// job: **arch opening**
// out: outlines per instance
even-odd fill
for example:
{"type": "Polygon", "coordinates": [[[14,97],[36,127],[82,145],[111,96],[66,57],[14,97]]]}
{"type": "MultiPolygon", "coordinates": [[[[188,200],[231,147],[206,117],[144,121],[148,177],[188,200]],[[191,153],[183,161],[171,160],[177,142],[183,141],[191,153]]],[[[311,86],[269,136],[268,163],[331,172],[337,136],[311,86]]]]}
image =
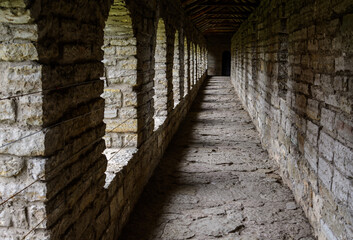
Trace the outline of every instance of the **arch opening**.
{"type": "Polygon", "coordinates": [[[225,76],[230,76],[231,66],[231,55],[229,51],[224,51],[222,55],[222,75],[225,76]]]}
{"type": "Polygon", "coordinates": [[[103,79],[105,82],[104,92],[101,96],[105,99],[105,106],[104,121],[106,125],[106,133],[104,137],[106,144],[106,148],[104,152],[108,161],[106,173],[106,188],[115,176],[130,159],[137,149],[137,94],[134,89],[137,78],[137,55],[136,39],[133,32],[132,21],[124,0],[115,0],[111,7],[107,21],[104,30],[104,44],[102,48],[104,51],[104,74],[103,79]]]}
{"type": "Polygon", "coordinates": [[[163,19],[159,19],[158,23],[156,40],[155,55],[154,54],[155,59],[155,63],[154,90],[155,93],[154,98],[154,130],[157,130],[164,122],[167,117],[167,106],[168,96],[167,98],[168,90],[168,85],[166,71],[166,64],[167,58],[166,60],[167,48],[167,41],[165,25],[163,19]]]}

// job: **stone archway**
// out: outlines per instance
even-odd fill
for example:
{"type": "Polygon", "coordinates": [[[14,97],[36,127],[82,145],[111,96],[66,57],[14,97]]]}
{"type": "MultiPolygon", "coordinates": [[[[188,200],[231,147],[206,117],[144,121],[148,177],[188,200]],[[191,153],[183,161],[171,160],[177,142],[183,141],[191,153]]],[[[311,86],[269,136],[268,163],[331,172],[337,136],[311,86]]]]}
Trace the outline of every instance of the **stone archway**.
{"type": "Polygon", "coordinates": [[[155,93],[154,98],[154,107],[155,111],[154,116],[154,129],[157,130],[164,122],[167,116],[167,102],[168,100],[167,93],[168,95],[167,86],[166,65],[167,43],[165,24],[163,19],[159,19],[158,23],[156,40],[155,57],[155,66],[154,89],[155,93]]]}
{"type": "Polygon", "coordinates": [[[104,44],[102,48],[104,51],[104,61],[105,73],[103,78],[105,81],[105,87],[102,96],[105,100],[105,108],[104,121],[106,125],[106,133],[104,138],[106,143],[106,149],[104,152],[108,160],[106,185],[113,179],[115,175],[128,161],[136,150],[137,142],[137,94],[134,89],[137,83],[137,55],[136,39],[134,35],[130,13],[125,4],[125,0],[115,0],[111,7],[104,31],[104,44]]]}

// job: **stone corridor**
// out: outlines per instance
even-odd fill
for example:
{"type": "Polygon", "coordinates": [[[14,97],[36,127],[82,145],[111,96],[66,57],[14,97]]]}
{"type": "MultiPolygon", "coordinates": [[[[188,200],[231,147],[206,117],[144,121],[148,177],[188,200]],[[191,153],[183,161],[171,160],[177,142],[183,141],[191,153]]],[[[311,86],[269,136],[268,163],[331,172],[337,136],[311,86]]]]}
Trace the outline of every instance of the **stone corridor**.
{"type": "Polygon", "coordinates": [[[262,149],[258,134],[250,118],[237,97],[228,77],[210,77],[204,84],[184,122],[173,140],[143,193],[124,230],[121,239],[127,240],[158,239],[247,239],[251,240],[260,239],[299,239],[306,240],[313,239],[311,228],[301,208],[296,205],[292,194],[289,188],[283,184],[274,163],[269,158],[267,152],[262,149]]]}

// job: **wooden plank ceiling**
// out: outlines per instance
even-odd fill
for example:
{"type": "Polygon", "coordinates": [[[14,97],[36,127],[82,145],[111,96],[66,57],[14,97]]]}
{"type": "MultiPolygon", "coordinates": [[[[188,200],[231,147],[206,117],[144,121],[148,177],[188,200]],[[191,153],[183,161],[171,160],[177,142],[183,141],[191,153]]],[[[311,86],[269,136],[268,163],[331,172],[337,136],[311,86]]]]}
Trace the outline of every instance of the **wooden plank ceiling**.
{"type": "Polygon", "coordinates": [[[202,32],[206,35],[221,33],[222,34],[230,34],[236,32],[242,22],[247,19],[250,14],[259,4],[260,0],[181,0],[182,5],[186,12],[199,29],[202,32]]]}

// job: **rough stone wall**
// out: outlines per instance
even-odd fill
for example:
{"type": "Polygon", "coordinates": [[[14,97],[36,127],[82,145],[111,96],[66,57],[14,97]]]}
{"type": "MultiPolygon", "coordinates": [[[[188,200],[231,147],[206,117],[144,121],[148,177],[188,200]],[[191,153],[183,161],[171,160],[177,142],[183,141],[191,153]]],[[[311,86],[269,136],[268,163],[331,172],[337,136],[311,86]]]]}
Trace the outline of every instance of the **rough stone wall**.
{"type": "Polygon", "coordinates": [[[115,0],[110,9],[108,19],[106,20],[104,32],[104,43],[103,47],[104,53],[104,58],[103,62],[105,67],[104,77],[105,85],[104,92],[102,96],[105,100],[105,115],[106,133],[104,138],[106,142],[106,148],[104,152],[108,158],[107,175],[107,185],[111,180],[117,171],[119,171],[136,149],[137,143],[137,128],[138,124],[137,111],[137,93],[134,87],[137,83],[137,62],[136,53],[137,55],[136,39],[134,35],[132,21],[124,0],[115,0]],[[116,156],[118,151],[120,151],[119,157],[116,156]],[[125,158],[120,157],[124,154],[125,158]]]}
{"type": "Polygon", "coordinates": [[[1,28],[3,32],[1,42],[1,63],[2,67],[1,88],[2,94],[1,105],[5,104],[4,112],[7,119],[2,120],[4,131],[0,132],[1,160],[5,168],[1,177],[0,239],[40,239],[59,238],[59,233],[64,234],[69,238],[73,236],[81,236],[90,223],[89,219],[96,219],[99,209],[92,208],[98,189],[102,188],[105,177],[106,160],[101,154],[104,149],[103,135],[105,126],[102,121],[104,109],[104,101],[100,98],[103,88],[103,82],[99,79],[103,75],[102,56],[104,13],[109,2],[79,1],[62,2],[52,1],[1,1],[1,28]],[[81,223],[79,227],[73,223],[81,223]],[[11,169],[6,169],[7,164],[11,169]]]}
{"type": "Polygon", "coordinates": [[[230,51],[231,47],[230,45],[231,39],[232,36],[226,35],[221,36],[223,35],[217,36],[209,36],[207,37],[208,47],[208,64],[209,66],[208,71],[208,75],[222,75],[222,55],[224,51],[230,51]]]}
{"type": "Polygon", "coordinates": [[[297,201],[300,203],[314,228],[319,239],[353,239],[353,108],[353,2],[348,0],[338,1],[299,1],[295,0],[283,1],[278,0],[274,1],[265,0],[241,27],[232,39],[232,70],[231,79],[244,105],[252,118],[260,133],[264,147],[268,149],[271,157],[277,161],[283,178],[293,191],[297,201]]]}
{"type": "MultiPolygon", "coordinates": [[[[1,70],[0,107],[0,160],[1,164],[0,179],[0,239],[116,239],[119,234],[140,194],[181,121],[185,115],[205,75],[198,82],[192,90],[183,98],[175,109],[169,107],[167,117],[158,130],[154,132],[154,73],[157,23],[161,13],[173,37],[176,30],[204,47],[206,42],[186,19],[181,7],[174,1],[129,0],[124,7],[122,1],[84,1],[27,1],[17,0],[0,2],[0,66],[1,70]],[[113,137],[116,144],[122,136],[132,135],[133,145],[138,148],[129,161],[111,171],[108,186],[106,173],[109,156],[102,153],[107,146],[120,148],[125,147],[126,140],[115,146],[104,140],[109,138],[110,125],[121,121],[122,112],[131,112],[137,123],[130,132],[120,132],[113,137]],[[131,93],[131,105],[124,101],[127,93],[131,93]],[[128,10],[132,21],[124,22],[128,10]],[[124,11],[111,11],[122,6],[124,11]],[[117,23],[121,27],[111,27],[117,23]]],[[[173,68],[174,38],[167,47],[170,70],[173,68]]],[[[166,76],[168,85],[172,86],[172,71],[166,76]]],[[[116,150],[114,157],[122,153],[116,150]]],[[[169,94],[173,96],[172,89],[169,94]]]]}
{"type": "Polygon", "coordinates": [[[37,225],[39,230],[36,234],[36,237],[44,239],[47,234],[45,230],[46,221],[38,225],[46,215],[45,204],[47,189],[43,180],[45,164],[48,159],[45,156],[45,132],[41,130],[47,120],[44,116],[43,108],[45,102],[43,90],[51,87],[42,82],[43,64],[39,60],[40,51],[36,47],[39,37],[38,24],[33,22],[30,10],[24,1],[1,1],[0,6],[0,82],[0,201],[0,239],[8,239],[27,234],[31,228],[37,225]],[[30,184],[26,191],[18,192],[30,184]],[[5,201],[17,193],[13,200],[5,201]]]}

